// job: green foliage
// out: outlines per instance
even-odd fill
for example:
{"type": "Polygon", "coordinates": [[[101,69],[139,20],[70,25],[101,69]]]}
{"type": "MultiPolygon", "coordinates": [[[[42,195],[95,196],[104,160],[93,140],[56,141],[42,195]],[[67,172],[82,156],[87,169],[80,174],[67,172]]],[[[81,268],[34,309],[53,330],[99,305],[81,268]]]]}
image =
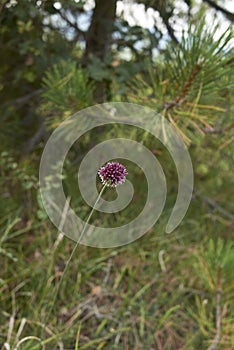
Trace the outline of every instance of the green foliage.
{"type": "Polygon", "coordinates": [[[0,210],[3,217],[9,213],[20,210],[23,204],[25,209],[25,214],[33,212],[31,207],[35,193],[38,188],[38,178],[34,168],[29,165],[27,161],[23,162],[19,162],[16,157],[13,156],[11,151],[11,153],[4,151],[0,153],[0,185],[2,189],[1,193],[2,199],[0,202],[0,210]]]}
{"type": "Polygon", "coordinates": [[[230,106],[231,102],[230,98],[233,94],[234,89],[233,78],[233,51],[231,47],[231,42],[233,35],[231,27],[221,34],[218,39],[214,39],[219,27],[215,24],[213,28],[207,28],[204,20],[197,24],[195,29],[192,23],[186,33],[184,30],[180,45],[169,44],[163,57],[158,58],[153,66],[146,62],[148,69],[148,74],[147,79],[140,74],[130,86],[129,93],[129,97],[130,101],[143,103],[152,108],[156,109],[168,118],[171,123],[176,127],[187,143],[192,141],[199,142],[200,139],[199,134],[204,135],[206,131],[212,131],[214,127],[220,128],[223,123],[231,122],[230,106]],[[130,94],[132,89],[135,94],[130,94]],[[144,94],[140,93],[144,90],[144,94]]]}
{"type": "Polygon", "coordinates": [[[55,65],[45,73],[45,77],[43,79],[43,84],[44,88],[43,95],[46,101],[50,102],[46,107],[48,111],[56,111],[67,112],[72,113],[91,105],[93,101],[93,95],[94,85],[90,82],[88,74],[86,70],[78,67],[74,61],[68,60],[70,61],[62,61],[55,65]]]}
{"type": "MultiPolygon", "coordinates": [[[[231,62],[234,56],[233,52],[230,46],[233,35],[232,26],[221,34],[218,39],[213,39],[218,35],[219,25],[217,24],[212,27],[207,28],[204,20],[197,24],[195,29],[192,23],[186,33],[184,30],[180,45],[170,47],[166,54],[166,65],[168,69],[168,73],[167,77],[170,81],[170,85],[172,92],[177,91],[180,97],[180,101],[185,98],[186,100],[203,104],[210,103],[210,104],[220,97],[220,91],[222,87],[222,80],[223,76],[228,77],[232,72],[232,67],[231,62]]],[[[233,81],[226,81],[225,87],[228,89],[233,86],[233,81]]]]}
{"type": "Polygon", "coordinates": [[[200,275],[203,279],[208,289],[213,292],[217,290],[217,277],[219,273],[221,277],[223,289],[227,288],[230,289],[230,283],[232,283],[234,279],[234,275],[233,266],[234,262],[233,249],[233,242],[225,242],[220,237],[216,242],[211,238],[206,245],[201,248],[200,252],[197,253],[200,275]]]}
{"type": "MultiPolygon", "coordinates": [[[[228,30],[217,38],[218,26],[209,27],[203,22],[197,21],[198,15],[193,16],[188,32],[184,31],[178,45],[170,41],[164,51],[158,45],[164,33],[158,28],[151,30],[129,25],[121,16],[116,21],[111,49],[100,59],[94,57],[85,63],[83,57],[87,33],[78,28],[78,18],[86,12],[85,1],[61,0],[61,10],[53,1],[20,0],[0,3],[0,74],[1,122],[0,183],[1,189],[0,212],[0,250],[1,266],[0,289],[0,348],[13,350],[98,349],[113,349],[208,350],[217,337],[217,315],[220,311],[221,330],[218,341],[219,350],[230,350],[234,348],[233,309],[234,294],[233,257],[233,207],[231,202],[233,149],[233,54],[231,46],[232,30],[228,30]],[[153,108],[168,118],[189,145],[195,173],[195,191],[188,213],[177,230],[168,236],[163,232],[177,192],[177,177],[169,155],[164,148],[147,135],[130,127],[108,126],[100,134],[98,129],[86,135],[70,150],[62,177],[65,194],[71,197],[71,204],[81,218],[86,218],[90,208],[83,201],[77,188],[77,168],[87,151],[105,138],[125,137],[142,142],[156,155],[165,172],[169,187],[166,207],[159,221],[147,235],[130,245],[114,249],[98,250],[90,247],[80,246],[59,292],[58,301],[45,328],[44,323],[66,261],[74,246],[73,242],[63,237],[49,221],[43,207],[38,186],[38,169],[42,151],[50,132],[71,114],[95,103],[95,87],[107,82],[111,100],[136,102],[153,108]],[[34,142],[27,155],[24,150],[34,142]],[[43,129],[43,123],[51,127],[43,129]]],[[[147,194],[147,184],[141,171],[128,162],[129,178],[139,190],[134,195],[134,204],[127,207],[122,215],[94,215],[92,222],[104,225],[121,225],[140,213],[147,194]]],[[[169,28],[178,2],[140,1],[148,9],[154,8],[169,28]]],[[[107,193],[105,199],[110,200],[117,194],[107,193]]],[[[185,0],[191,8],[197,3],[185,0]]],[[[57,186],[52,176],[50,186],[57,186]]],[[[181,9],[178,16],[186,20],[181,9]]],[[[202,5],[202,13],[206,13],[206,7],[202,5]]]]}
{"type": "Polygon", "coordinates": [[[36,176],[32,174],[30,175],[26,165],[20,167],[18,163],[15,161],[13,157],[8,154],[9,153],[5,151],[1,153],[0,158],[0,166],[1,180],[4,185],[6,185],[6,183],[11,183],[11,187],[22,183],[23,189],[27,190],[33,188],[37,188],[37,178],[36,176]],[[12,181],[13,178],[13,183],[12,181]]]}

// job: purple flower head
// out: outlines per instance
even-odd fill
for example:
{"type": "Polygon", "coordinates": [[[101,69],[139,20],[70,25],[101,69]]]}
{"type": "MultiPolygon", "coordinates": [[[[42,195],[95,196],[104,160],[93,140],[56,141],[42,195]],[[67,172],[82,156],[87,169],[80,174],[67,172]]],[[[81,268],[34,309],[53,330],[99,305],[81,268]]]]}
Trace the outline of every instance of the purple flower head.
{"type": "Polygon", "coordinates": [[[126,177],[127,173],[128,175],[126,168],[121,164],[117,162],[108,162],[105,166],[100,168],[98,172],[99,175],[103,184],[109,187],[116,187],[116,186],[121,184],[125,181],[126,177]]]}

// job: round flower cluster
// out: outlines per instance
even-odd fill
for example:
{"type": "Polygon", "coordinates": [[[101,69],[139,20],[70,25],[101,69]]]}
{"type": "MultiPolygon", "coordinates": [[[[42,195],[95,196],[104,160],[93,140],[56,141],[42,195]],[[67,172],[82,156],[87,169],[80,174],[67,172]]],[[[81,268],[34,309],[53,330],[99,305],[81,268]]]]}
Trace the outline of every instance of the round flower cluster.
{"type": "Polygon", "coordinates": [[[117,162],[108,162],[105,166],[100,168],[98,172],[98,173],[103,184],[109,187],[116,187],[116,186],[121,184],[125,181],[126,177],[127,173],[128,175],[126,168],[121,164],[117,162]]]}

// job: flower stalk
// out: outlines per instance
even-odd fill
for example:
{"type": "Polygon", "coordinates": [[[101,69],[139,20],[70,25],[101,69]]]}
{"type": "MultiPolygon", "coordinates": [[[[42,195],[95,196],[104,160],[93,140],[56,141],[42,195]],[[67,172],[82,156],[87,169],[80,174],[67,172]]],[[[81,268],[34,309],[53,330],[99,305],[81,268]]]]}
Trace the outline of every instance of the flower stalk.
{"type": "Polygon", "coordinates": [[[103,186],[97,198],[87,219],[84,226],[80,236],[75,245],[70,256],[66,262],[65,267],[62,274],[57,286],[52,302],[48,312],[44,324],[43,331],[44,333],[45,328],[50,317],[56,302],[60,288],[71,261],[73,257],[77,250],[78,246],[86,232],[87,227],[89,223],[95,209],[106,187],[115,187],[123,183],[126,179],[127,171],[125,167],[121,164],[117,162],[108,162],[104,167],[99,168],[98,174],[102,182],[103,186]]]}

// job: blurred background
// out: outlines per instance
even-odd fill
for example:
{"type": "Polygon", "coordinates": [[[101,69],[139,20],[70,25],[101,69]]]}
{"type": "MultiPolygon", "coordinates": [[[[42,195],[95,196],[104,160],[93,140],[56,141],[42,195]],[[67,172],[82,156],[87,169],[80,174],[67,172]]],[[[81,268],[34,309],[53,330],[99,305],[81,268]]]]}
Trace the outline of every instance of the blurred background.
{"type": "MultiPolygon", "coordinates": [[[[96,349],[209,350],[234,348],[233,307],[234,303],[233,248],[234,209],[233,204],[233,77],[234,47],[233,26],[234,19],[233,1],[225,0],[118,0],[60,0],[0,0],[0,184],[1,188],[0,209],[0,349],[10,350],[15,349],[96,349]],[[62,285],[57,303],[48,323],[44,325],[46,314],[65,264],[75,243],[66,238],[58,239],[58,232],[48,219],[41,202],[38,183],[39,163],[46,141],[60,123],[79,110],[105,101],[130,102],[147,106],[162,114],[177,130],[188,147],[193,162],[195,178],[193,199],[187,214],[180,226],[171,234],[165,234],[165,227],[176,198],[178,188],[176,170],[168,152],[153,138],[129,127],[105,128],[87,134],[70,150],[64,174],[64,184],[67,195],[76,194],[71,203],[83,219],[91,210],[80,196],[77,187],[77,169],[86,151],[106,138],[115,137],[127,137],[144,143],[157,157],[165,172],[169,188],[165,211],[153,229],[142,238],[132,244],[114,249],[98,249],[80,246],[62,285]]],[[[127,164],[136,193],[135,203],[129,205],[123,215],[93,216],[93,222],[111,226],[120,225],[139,214],[143,207],[147,193],[147,185],[142,172],[131,164],[127,164]]]]}

